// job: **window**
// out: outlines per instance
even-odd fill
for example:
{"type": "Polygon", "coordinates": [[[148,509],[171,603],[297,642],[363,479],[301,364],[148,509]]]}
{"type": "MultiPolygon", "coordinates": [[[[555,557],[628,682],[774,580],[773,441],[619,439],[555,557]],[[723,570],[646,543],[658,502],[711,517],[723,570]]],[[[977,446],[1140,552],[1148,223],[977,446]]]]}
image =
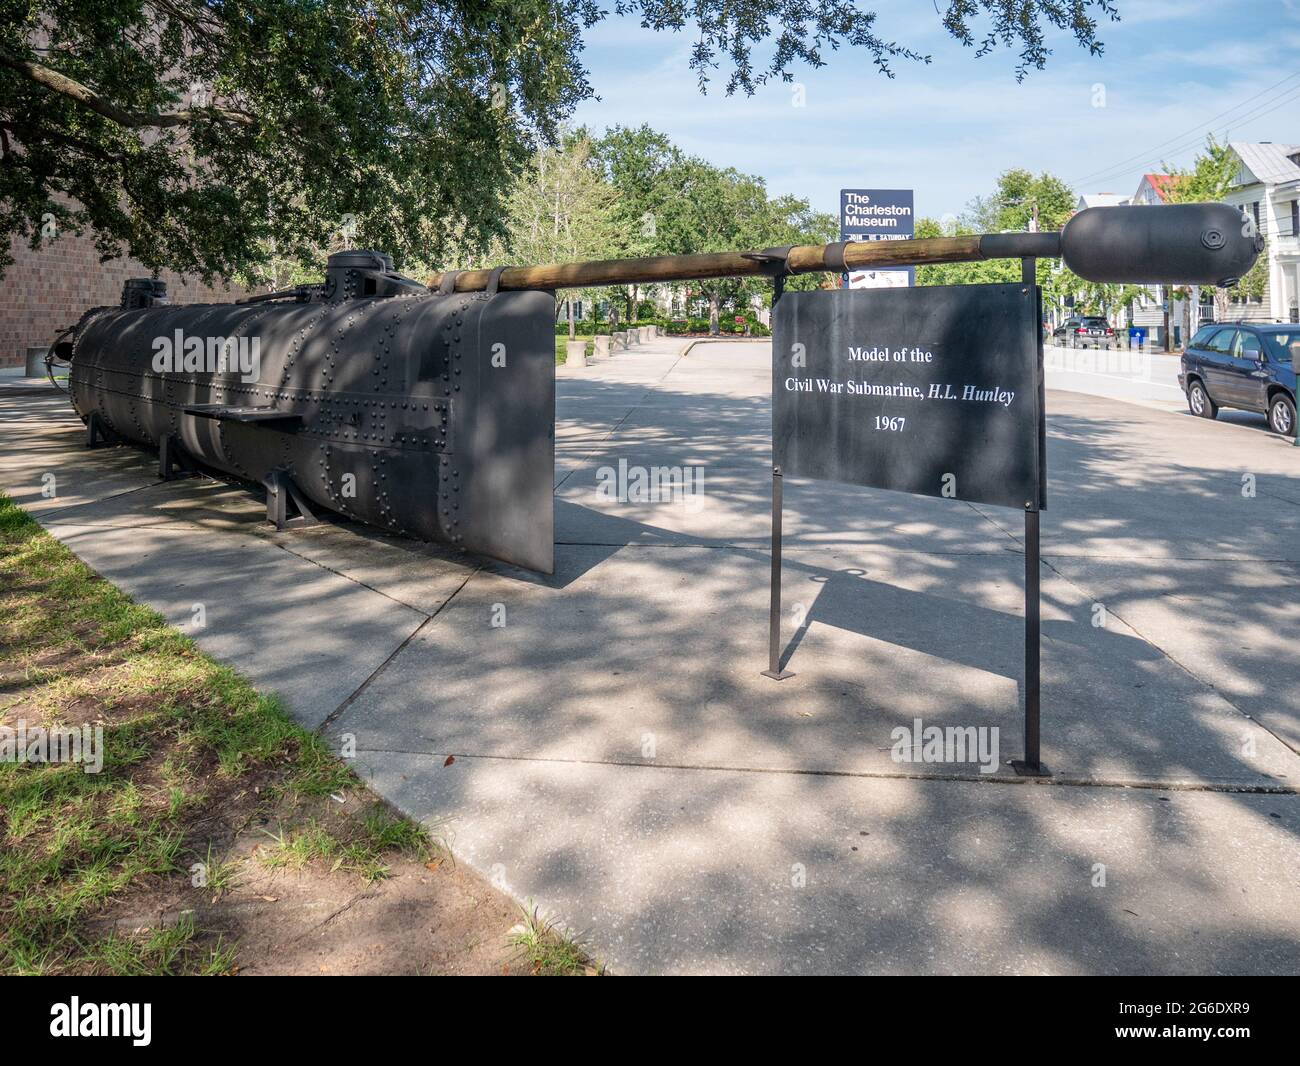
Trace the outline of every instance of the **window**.
{"type": "Polygon", "coordinates": [[[1195,333],[1190,343],[1190,347],[1205,348],[1211,335],[1216,332],[1218,327],[1212,325],[1203,327],[1195,333]]]}
{"type": "Polygon", "coordinates": [[[1291,236],[1300,236],[1300,199],[1291,201],[1291,236]]]}
{"type": "Polygon", "coordinates": [[[1229,328],[1220,328],[1205,346],[1207,350],[1221,354],[1229,354],[1237,330],[1229,328]]]}
{"type": "Polygon", "coordinates": [[[1237,336],[1233,354],[1235,358],[1253,361],[1259,361],[1262,357],[1259,337],[1251,331],[1239,330],[1237,336]]]}
{"type": "Polygon", "coordinates": [[[1260,222],[1261,218],[1260,213],[1260,202],[1255,200],[1252,204],[1252,212],[1256,229],[1258,232],[1260,229],[1260,222]]]}
{"type": "Polygon", "coordinates": [[[1300,332],[1284,331],[1275,331],[1266,334],[1269,350],[1275,362],[1294,365],[1295,357],[1300,351],[1300,332]]]}

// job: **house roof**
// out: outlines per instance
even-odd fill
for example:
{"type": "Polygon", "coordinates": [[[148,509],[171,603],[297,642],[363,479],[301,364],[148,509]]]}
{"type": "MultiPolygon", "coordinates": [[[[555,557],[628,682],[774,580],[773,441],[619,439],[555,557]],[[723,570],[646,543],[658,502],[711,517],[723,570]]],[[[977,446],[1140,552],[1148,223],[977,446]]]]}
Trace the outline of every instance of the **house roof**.
{"type": "Polygon", "coordinates": [[[1280,184],[1300,180],[1300,166],[1288,157],[1300,153],[1300,145],[1279,143],[1230,142],[1229,146],[1255,178],[1266,184],[1280,184]]]}
{"type": "Polygon", "coordinates": [[[1119,194],[1107,193],[1081,194],[1076,209],[1081,210],[1094,207],[1105,206],[1121,206],[1130,203],[1130,198],[1119,194]]]}
{"type": "Polygon", "coordinates": [[[1175,180],[1173,175],[1167,174],[1148,173],[1143,175],[1142,181],[1150,185],[1162,202],[1167,201],[1170,184],[1175,180]]]}

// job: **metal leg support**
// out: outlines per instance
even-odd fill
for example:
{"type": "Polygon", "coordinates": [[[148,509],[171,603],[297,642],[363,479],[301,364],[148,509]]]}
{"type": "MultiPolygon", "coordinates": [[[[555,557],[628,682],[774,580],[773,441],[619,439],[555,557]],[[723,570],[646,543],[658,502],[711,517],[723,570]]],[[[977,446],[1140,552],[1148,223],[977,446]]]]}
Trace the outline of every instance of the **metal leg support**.
{"type": "Polygon", "coordinates": [[[267,493],[267,520],[271,522],[280,530],[300,528],[317,524],[318,520],[286,471],[276,470],[269,475],[265,482],[267,493]],[[298,513],[291,516],[290,507],[298,513]]]}
{"type": "Polygon", "coordinates": [[[173,435],[166,435],[161,440],[159,446],[159,476],[161,480],[167,481],[185,477],[193,476],[196,472],[191,466],[180,446],[179,440],[173,435]]]}
{"type": "Polygon", "coordinates": [[[1049,777],[1051,772],[1041,763],[1040,754],[1040,541],[1039,533],[1040,513],[1037,509],[1028,509],[1025,513],[1025,660],[1024,685],[1025,708],[1024,731],[1024,759],[1011,762],[1018,776],[1049,777]]]}
{"type": "Polygon", "coordinates": [[[763,676],[776,680],[782,680],[795,676],[793,672],[782,670],[780,663],[780,654],[782,542],[783,486],[781,469],[774,466],[772,492],[772,526],[771,581],[769,625],[769,668],[761,672],[763,676]]]}

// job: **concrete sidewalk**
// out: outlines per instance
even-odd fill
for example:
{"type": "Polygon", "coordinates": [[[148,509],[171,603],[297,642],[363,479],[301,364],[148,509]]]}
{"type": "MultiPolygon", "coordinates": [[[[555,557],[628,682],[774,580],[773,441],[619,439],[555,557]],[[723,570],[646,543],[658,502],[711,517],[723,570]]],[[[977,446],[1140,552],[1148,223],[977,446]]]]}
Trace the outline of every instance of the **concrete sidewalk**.
{"type": "Polygon", "coordinates": [[[557,402],[557,574],[548,578],[343,523],[282,535],[266,526],[260,498],[213,481],[156,482],[153,458],[127,449],[82,450],[80,425],[54,393],[0,388],[2,485],[97,569],[189,631],[195,603],[207,611],[199,643],[281,694],[304,724],[356,740],[358,769],[402,809],[438,825],[463,860],[587,934],[615,972],[1294,972],[1300,968],[1300,685],[1300,453],[1263,430],[1067,392],[1049,392],[1049,508],[1043,519],[1043,740],[1053,786],[1026,785],[1005,770],[1020,749],[1023,576],[1022,518],[1011,511],[791,479],[786,494],[785,634],[790,681],[764,680],[771,460],[768,350],[760,344],[702,344],[681,358],[679,342],[664,339],[561,376],[557,402]],[[997,763],[896,763],[892,735],[914,723],[997,730],[997,763]],[[704,492],[683,502],[623,504],[598,495],[599,476],[626,466],[702,466],[704,492]]]}

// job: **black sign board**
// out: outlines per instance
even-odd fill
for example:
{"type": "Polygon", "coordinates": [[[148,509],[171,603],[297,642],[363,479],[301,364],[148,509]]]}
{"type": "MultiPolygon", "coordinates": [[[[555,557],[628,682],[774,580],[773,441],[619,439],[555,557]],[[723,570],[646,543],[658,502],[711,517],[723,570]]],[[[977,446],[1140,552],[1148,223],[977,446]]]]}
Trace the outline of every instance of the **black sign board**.
{"type": "Polygon", "coordinates": [[[1033,510],[1044,505],[1039,291],[1028,283],[783,293],[773,311],[773,464],[785,474],[1033,510]]]}

